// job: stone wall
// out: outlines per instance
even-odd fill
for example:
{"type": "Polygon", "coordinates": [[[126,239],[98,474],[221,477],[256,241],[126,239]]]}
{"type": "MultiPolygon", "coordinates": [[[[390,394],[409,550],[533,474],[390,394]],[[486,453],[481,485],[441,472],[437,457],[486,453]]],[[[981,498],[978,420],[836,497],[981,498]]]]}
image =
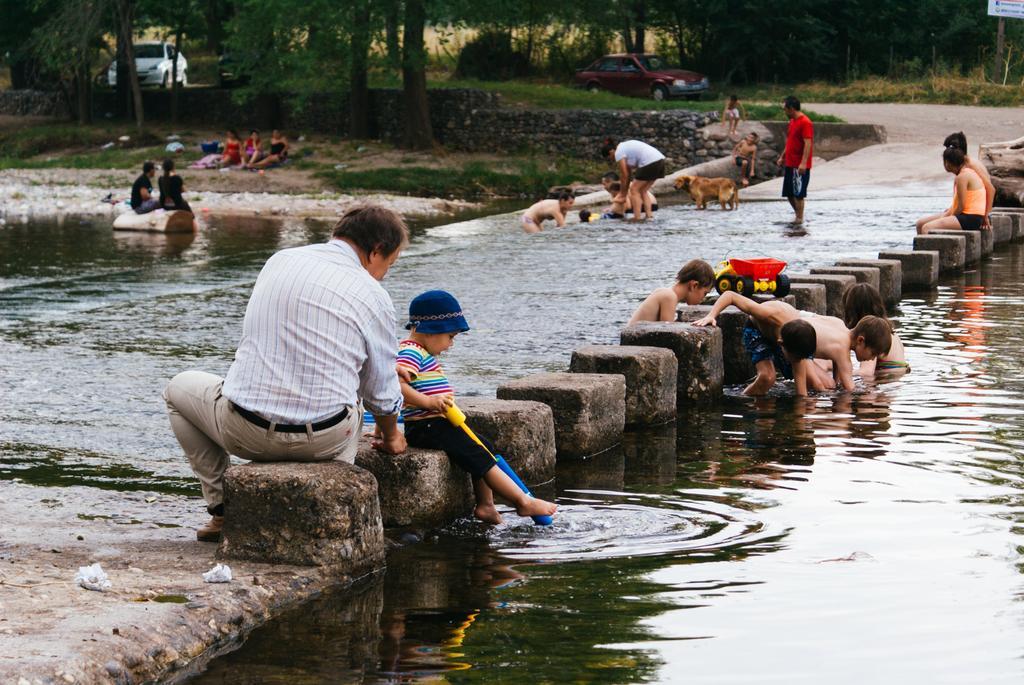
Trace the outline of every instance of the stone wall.
{"type": "Polygon", "coordinates": [[[0,95],[0,115],[19,116],[66,116],[68,112],[67,104],[62,93],[31,90],[1,90],[0,95]]]}

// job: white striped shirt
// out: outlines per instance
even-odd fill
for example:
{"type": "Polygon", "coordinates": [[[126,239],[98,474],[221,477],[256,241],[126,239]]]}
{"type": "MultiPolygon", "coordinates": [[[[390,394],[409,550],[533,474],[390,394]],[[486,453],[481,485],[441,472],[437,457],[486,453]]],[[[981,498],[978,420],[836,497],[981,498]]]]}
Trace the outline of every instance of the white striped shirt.
{"type": "Polygon", "coordinates": [[[402,407],[402,396],[394,365],[397,345],[394,304],[387,292],[362,266],[354,249],[342,240],[283,250],[269,258],[258,277],[246,309],[240,342],[221,394],[236,404],[276,423],[301,424],[323,420],[362,400],[368,410],[379,416],[397,414],[402,407]]]}

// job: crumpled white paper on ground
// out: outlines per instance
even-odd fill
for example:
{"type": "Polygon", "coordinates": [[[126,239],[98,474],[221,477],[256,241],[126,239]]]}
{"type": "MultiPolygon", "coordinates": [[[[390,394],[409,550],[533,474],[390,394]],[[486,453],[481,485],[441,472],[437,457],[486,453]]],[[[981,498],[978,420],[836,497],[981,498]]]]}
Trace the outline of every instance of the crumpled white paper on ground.
{"type": "Polygon", "coordinates": [[[232,573],[230,568],[228,565],[218,563],[209,571],[202,574],[204,581],[208,583],[226,583],[232,581],[232,573]]]}
{"type": "Polygon", "coordinates": [[[80,567],[75,577],[75,582],[80,586],[86,589],[90,590],[103,592],[111,588],[112,584],[107,575],[103,570],[98,562],[89,566],[80,567]]]}

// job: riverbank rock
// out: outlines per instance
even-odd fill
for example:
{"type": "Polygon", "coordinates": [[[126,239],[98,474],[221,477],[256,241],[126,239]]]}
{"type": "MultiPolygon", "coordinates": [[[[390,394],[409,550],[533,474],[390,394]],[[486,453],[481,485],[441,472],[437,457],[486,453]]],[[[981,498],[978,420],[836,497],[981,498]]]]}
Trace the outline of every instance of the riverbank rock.
{"type": "MultiPolygon", "coordinates": [[[[734,307],[728,307],[721,312],[717,318],[717,326],[722,332],[723,383],[729,385],[743,383],[756,375],[756,370],[742,341],[743,332],[749,321],[749,315],[734,307]]],[[[678,320],[685,323],[691,323],[709,314],[712,307],[708,305],[696,305],[680,309],[677,314],[678,320]]]]}
{"type": "Polygon", "coordinates": [[[491,441],[496,450],[528,485],[546,482],[555,476],[556,448],[554,420],[551,408],[542,402],[503,400],[473,397],[459,399],[459,406],[467,416],[467,425],[475,432],[491,441]]]}
{"type": "Polygon", "coordinates": [[[604,345],[592,345],[575,350],[571,356],[570,373],[621,374],[625,379],[625,421],[627,426],[660,424],[674,419],[676,415],[675,381],[678,367],[675,356],[667,349],[655,347],[604,345]]]}
{"type": "Polygon", "coordinates": [[[365,438],[361,442],[355,461],[356,465],[372,473],[377,481],[381,516],[384,526],[439,526],[472,513],[474,500],[470,476],[452,463],[443,451],[411,448],[401,455],[393,455],[375,450],[365,438]]]}
{"type": "Polygon", "coordinates": [[[676,391],[677,405],[706,402],[716,399],[720,396],[724,380],[723,337],[721,329],[714,327],[697,327],[687,323],[645,322],[625,328],[620,335],[620,344],[661,347],[669,349],[675,354],[678,365],[676,391]]]}
{"type": "Polygon", "coordinates": [[[939,268],[939,251],[930,251],[918,250],[916,251],[890,251],[880,252],[878,255],[881,260],[893,259],[901,262],[902,274],[902,291],[910,291],[934,288],[938,282],[939,268]]]}
{"type": "Polygon", "coordinates": [[[851,259],[849,260],[839,260],[835,263],[839,266],[864,266],[877,268],[879,272],[879,291],[885,304],[890,308],[897,306],[902,298],[902,263],[898,260],[871,260],[851,259]]]}
{"type": "Polygon", "coordinates": [[[939,267],[940,273],[955,273],[963,271],[966,261],[967,243],[965,237],[961,235],[931,233],[926,235],[918,235],[914,237],[913,246],[915,250],[933,250],[939,252],[939,267]]]}
{"type": "Polygon", "coordinates": [[[262,463],[253,462],[229,468],[225,475],[225,523],[218,555],[226,559],[239,559],[271,563],[336,567],[342,573],[357,575],[382,567],[385,551],[377,485],[372,475],[363,469],[341,461],[311,463],[282,462],[262,463]]]}
{"type": "Polygon", "coordinates": [[[557,456],[579,457],[588,456],[605,450],[619,443],[625,424],[625,378],[618,374],[540,373],[515,380],[497,387],[498,399],[509,400],[528,400],[544,403],[551,408],[554,420],[557,456]]]}

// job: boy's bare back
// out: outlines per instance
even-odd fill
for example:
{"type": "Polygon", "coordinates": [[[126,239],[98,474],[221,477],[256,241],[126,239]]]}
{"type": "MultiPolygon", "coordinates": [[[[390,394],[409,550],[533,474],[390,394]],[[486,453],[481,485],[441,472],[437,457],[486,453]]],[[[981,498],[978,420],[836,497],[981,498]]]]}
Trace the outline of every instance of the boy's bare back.
{"type": "Polygon", "coordinates": [[[627,325],[633,325],[641,322],[676,321],[676,308],[679,302],[677,295],[671,286],[657,289],[650,294],[636,310],[630,319],[627,325]]]}

